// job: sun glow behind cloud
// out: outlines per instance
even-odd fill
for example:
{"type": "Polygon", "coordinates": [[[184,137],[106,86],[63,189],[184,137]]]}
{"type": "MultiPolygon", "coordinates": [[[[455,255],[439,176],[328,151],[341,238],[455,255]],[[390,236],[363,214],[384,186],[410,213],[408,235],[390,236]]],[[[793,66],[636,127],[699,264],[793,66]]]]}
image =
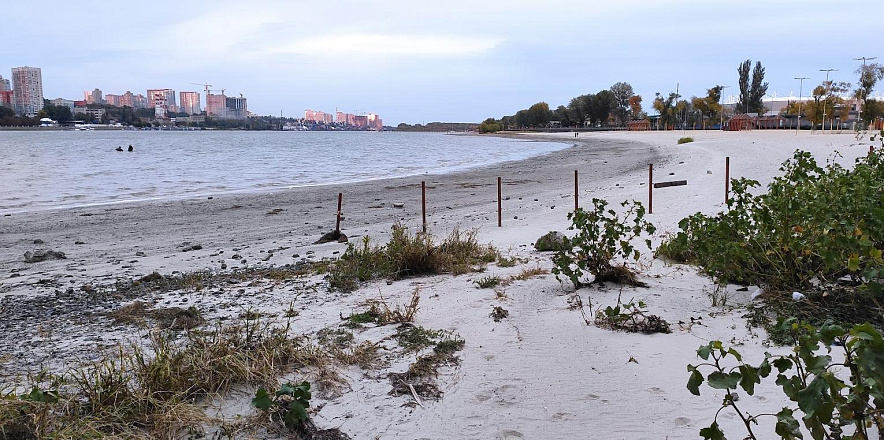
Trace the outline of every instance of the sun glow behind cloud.
{"type": "Polygon", "coordinates": [[[376,34],[337,34],[298,39],[286,45],[268,50],[272,54],[292,54],[312,56],[458,56],[478,54],[489,51],[501,44],[504,40],[497,38],[482,38],[432,35],[376,34]]]}

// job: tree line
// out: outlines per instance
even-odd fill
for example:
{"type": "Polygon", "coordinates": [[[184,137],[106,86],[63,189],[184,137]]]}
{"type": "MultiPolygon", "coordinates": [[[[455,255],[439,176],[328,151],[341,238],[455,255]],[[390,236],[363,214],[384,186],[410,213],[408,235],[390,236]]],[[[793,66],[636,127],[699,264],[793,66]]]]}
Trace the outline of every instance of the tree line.
{"type": "MultiPolygon", "coordinates": [[[[652,106],[656,113],[651,119],[642,109],[642,96],[634,94],[631,84],[619,82],[594,94],[581,95],[571,99],[568,105],[560,105],[553,110],[546,102],[538,102],[509,116],[504,116],[499,119],[489,118],[480,124],[479,131],[484,133],[510,129],[529,129],[554,127],[593,127],[624,126],[631,120],[654,119],[657,129],[673,129],[685,127],[699,128],[724,122],[728,116],[722,102],[723,85],[715,85],[707,90],[706,96],[684,99],[678,92],[656,93],[652,106]]],[[[872,91],[878,82],[884,78],[884,67],[874,63],[864,65],[855,71],[859,76],[858,87],[851,92],[851,84],[846,82],[824,81],[812,90],[810,102],[790,102],[780,113],[788,115],[800,115],[817,124],[836,116],[845,122],[849,117],[850,109],[842,95],[850,94],[861,103],[860,119],[866,124],[884,116],[884,102],[873,99],[872,91]]],[[[731,111],[737,113],[767,114],[772,110],[765,107],[764,98],[767,94],[769,83],[764,81],[765,69],[760,61],[754,63],[749,58],[737,66],[738,100],[731,111]]]]}

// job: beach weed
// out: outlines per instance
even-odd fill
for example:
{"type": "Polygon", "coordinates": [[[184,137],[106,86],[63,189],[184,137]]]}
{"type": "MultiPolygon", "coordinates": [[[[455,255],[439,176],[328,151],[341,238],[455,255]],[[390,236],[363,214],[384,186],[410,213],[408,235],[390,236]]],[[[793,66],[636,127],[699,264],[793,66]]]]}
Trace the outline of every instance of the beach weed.
{"type": "Polygon", "coordinates": [[[711,388],[725,391],[724,399],[710,426],[700,430],[700,436],[706,439],[724,438],[724,433],[717,421],[718,413],[727,408],[732,409],[743,423],[750,439],[759,438],[754,431],[760,417],[775,417],[774,433],[782,439],[803,439],[795,412],[800,410],[803,414],[801,421],[813,438],[842,438],[845,426],[854,430],[853,438],[870,438],[872,428],[879,434],[884,433],[884,403],[880,398],[884,390],[881,371],[884,371],[884,339],[879,331],[869,324],[855,325],[848,331],[845,327],[829,322],[817,327],[792,319],[781,319],[777,325],[791,337],[793,349],[789,354],[777,355],[766,353],[763,361],[757,365],[749,364],[737,350],[725,347],[721,341],[712,341],[697,348],[697,355],[702,361],[699,365],[687,365],[689,376],[687,387],[692,394],[700,396],[700,387],[704,382],[711,388]],[[742,408],[736,397],[736,390],[740,389],[750,396],[754,395],[756,386],[772,374],[776,374],[776,383],[792,404],[775,413],[751,415],[742,408]],[[844,352],[841,356],[834,357],[830,354],[833,350],[844,352]],[[850,374],[838,374],[844,369],[850,374]]]}
{"type": "MultiPolygon", "coordinates": [[[[593,209],[586,211],[581,208],[568,214],[568,219],[573,222],[569,229],[578,231],[573,238],[563,237],[564,249],[557,250],[553,257],[553,272],[561,283],[563,278],[570,280],[576,288],[584,284],[583,278],[587,273],[594,276],[593,282],[601,283],[607,281],[636,286],[646,286],[637,279],[627,265],[628,260],[637,261],[642,253],[632,245],[632,241],[644,237],[648,237],[656,231],[655,227],[645,219],[645,207],[638,201],[626,201],[620,204],[625,210],[621,215],[608,207],[608,202],[601,199],[593,198],[593,209]],[[615,257],[626,261],[618,264],[614,262],[615,257]]],[[[651,243],[649,238],[645,238],[644,243],[651,250],[651,243]]]]}
{"type": "Polygon", "coordinates": [[[694,138],[690,137],[683,137],[679,139],[678,139],[677,143],[680,145],[682,144],[694,142],[694,138]]]}

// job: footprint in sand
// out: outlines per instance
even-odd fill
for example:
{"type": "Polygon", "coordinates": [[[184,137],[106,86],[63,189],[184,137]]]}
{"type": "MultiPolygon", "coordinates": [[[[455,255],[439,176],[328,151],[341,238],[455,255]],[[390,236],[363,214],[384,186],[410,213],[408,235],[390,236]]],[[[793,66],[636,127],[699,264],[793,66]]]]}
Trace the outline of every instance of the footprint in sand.
{"type": "Polygon", "coordinates": [[[690,426],[693,422],[690,418],[684,417],[678,417],[674,419],[674,424],[677,426],[690,426]]]}
{"type": "Polygon", "coordinates": [[[511,406],[516,404],[518,400],[519,387],[512,385],[502,385],[494,390],[493,392],[496,398],[497,403],[502,406],[511,406]]]}
{"type": "Polygon", "coordinates": [[[496,438],[502,440],[519,439],[523,439],[524,435],[518,431],[512,430],[503,430],[499,432],[496,438]]]}
{"type": "Polygon", "coordinates": [[[647,390],[647,391],[652,393],[659,394],[664,392],[664,390],[658,387],[652,387],[647,390]]]}
{"type": "Polygon", "coordinates": [[[552,415],[552,417],[551,417],[553,421],[566,421],[573,420],[576,416],[575,414],[569,413],[560,412],[552,415]]]}

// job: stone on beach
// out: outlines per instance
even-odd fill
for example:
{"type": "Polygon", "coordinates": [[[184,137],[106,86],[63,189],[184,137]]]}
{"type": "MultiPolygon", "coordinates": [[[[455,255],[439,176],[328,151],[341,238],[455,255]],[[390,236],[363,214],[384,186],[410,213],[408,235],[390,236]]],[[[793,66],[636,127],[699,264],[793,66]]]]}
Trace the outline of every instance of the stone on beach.
{"type": "Polygon", "coordinates": [[[62,252],[56,251],[49,249],[37,249],[39,250],[25,252],[24,257],[24,261],[27,263],[34,263],[48,260],[52,260],[67,259],[66,255],[62,252]]]}

